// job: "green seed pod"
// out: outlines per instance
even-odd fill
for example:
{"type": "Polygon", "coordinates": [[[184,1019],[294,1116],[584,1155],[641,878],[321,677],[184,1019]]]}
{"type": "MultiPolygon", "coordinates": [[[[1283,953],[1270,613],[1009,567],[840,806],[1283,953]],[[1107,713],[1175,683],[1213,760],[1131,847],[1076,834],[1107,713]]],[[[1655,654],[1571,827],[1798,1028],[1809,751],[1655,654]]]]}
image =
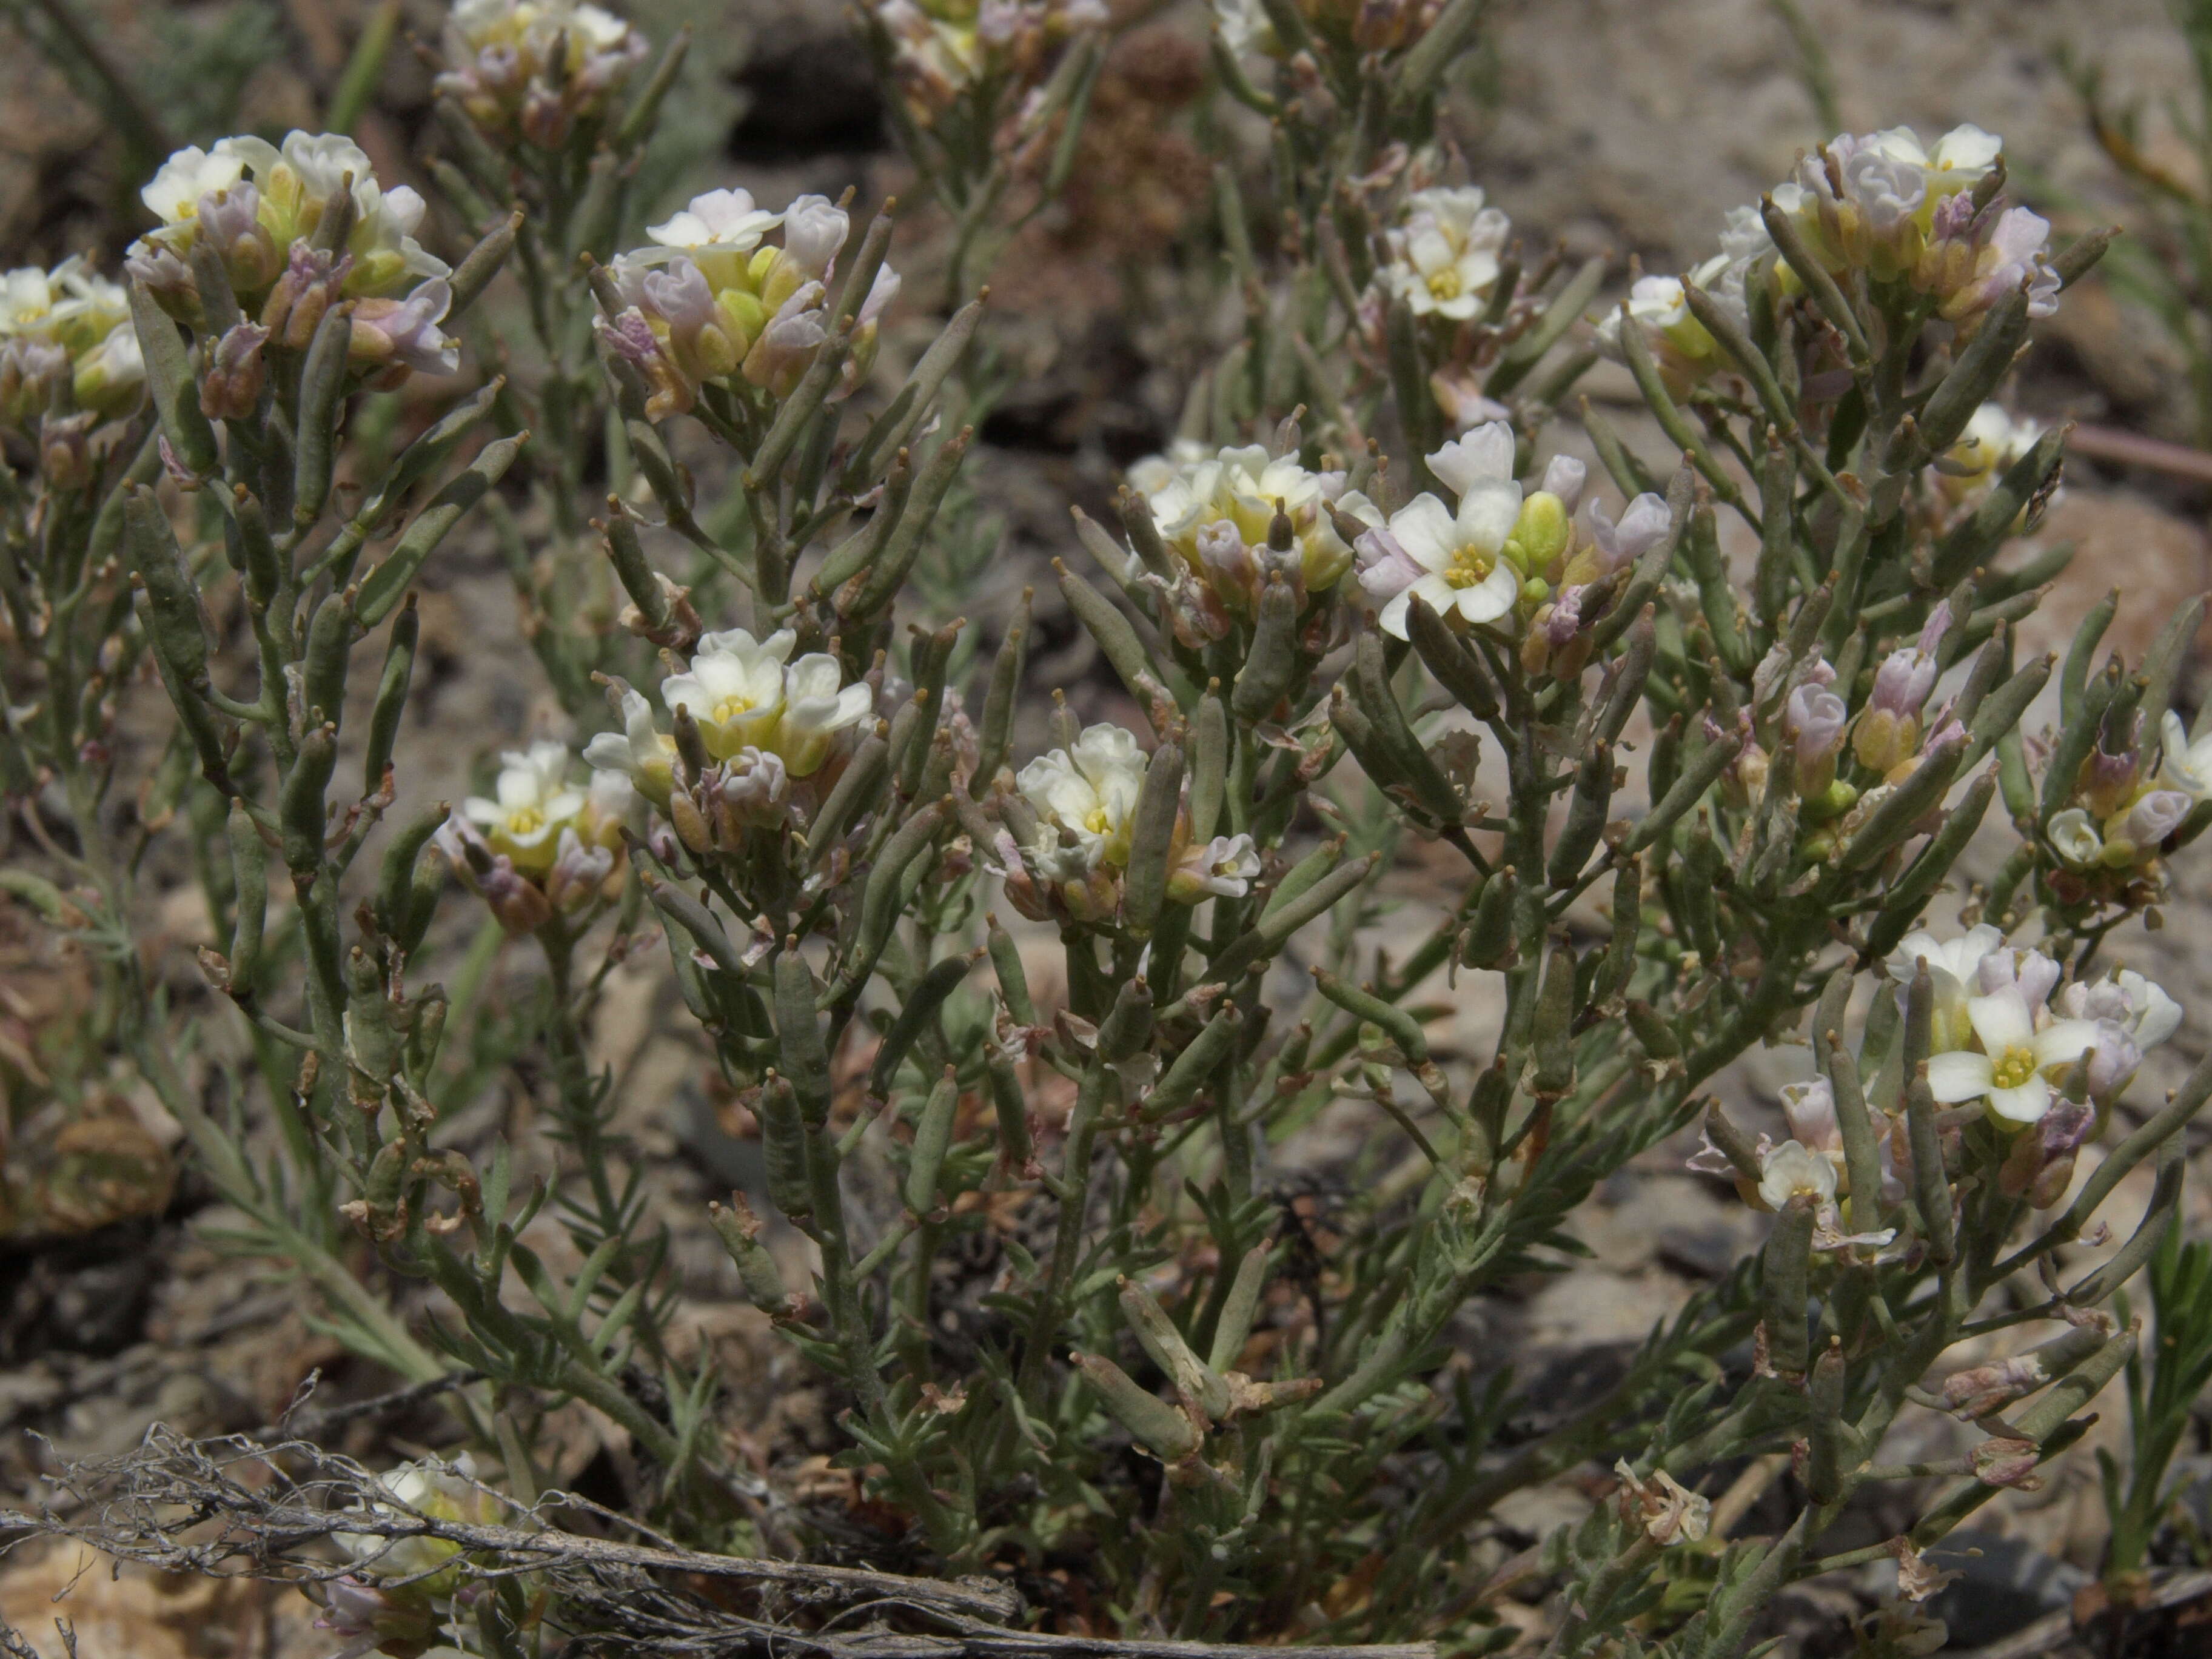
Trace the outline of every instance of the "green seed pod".
{"type": "Polygon", "coordinates": [[[1532,1029],[1533,1072],[1529,1088],[1538,1099],[1558,1098],[1572,1090],[1575,1076],[1572,1026],[1576,1001],[1576,956],[1571,943],[1562,936],[1553,940],[1540,987],[1532,1029]]]}
{"type": "Polygon", "coordinates": [[[1776,206],[1771,196],[1762,196],[1759,214],[1784,263],[1799,279],[1822,313],[1843,334],[1850,362],[1856,368],[1870,363],[1872,356],[1859,319],[1832,276],[1806,245],[1793,218],[1776,206]]]}
{"type": "MultiPolygon", "coordinates": [[[[1905,1113],[1913,1164],[1914,1186],[1930,1261],[1942,1267],[1955,1258],[1954,1223],[1952,1202],[1936,1121],[1936,1104],[1927,1082],[1925,1060],[1913,1057],[1911,1033],[1912,1017],[1908,1009],[1906,1062],[1916,1069],[1905,1092],[1905,1113]]],[[[1917,1000],[1920,984],[1929,982],[1924,968],[1916,980],[1914,996],[1917,1000]]]]}
{"type": "Polygon", "coordinates": [[[1280,575],[1272,575],[1259,603],[1253,641],[1231,694],[1231,710],[1239,722],[1249,726],[1268,718],[1297,678],[1300,654],[1297,642],[1296,597],[1280,575]]]}
{"type": "Polygon", "coordinates": [[[1294,902],[1337,866],[1346,845],[1343,836],[1336,836],[1322,842],[1285,872],[1262,907],[1260,918],[1264,921],[1281,907],[1294,902]]]}
{"type": "Polygon", "coordinates": [[[1723,736],[1705,746],[1632,832],[1623,849],[1626,854],[1637,854],[1654,843],[1696,804],[1741,754],[1749,738],[1741,732],[1723,736]]]}
{"type": "Polygon", "coordinates": [[[1757,659],[1740,626],[1735,592],[1719,543],[1717,520],[1710,499],[1701,498],[1692,514],[1684,542],[1691,573],[1698,587],[1702,616],[1710,629],[1722,665],[1733,675],[1747,676],[1757,659]]]}
{"type": "Polygon", "coordinates": [[[886,757],[887,768],[899,782],[900,793],[911,799],[913,790],[918,787],[928,744],[934,729],[928,691],[920,687],[899,709],[890,723],[886,757]]]}
{"type": "Polygon", "coordinates": [[[1125,1320],[1148,1356],[1169,1379],[1186,1402],[1215,1422],[1228,1416],[1231,1401],[1225,1381],[1199,1359],[1158,1301],[1142,1285],[1124,1277],[1120,1279],[1117,1298],[1125,1320]]]}
{"type": "MultiPolygon", "coordinates": [[[[308,343],[301,373],[295,445],[293,518],[296,526],[313,525],[327,502],[332,480],[337,429],[342,416],[351,330],[351,306],[341,303],[325,308],[308,343]]],[[[337,191],[332,201],[346,193],[337,191]]]]}
{"type": "MultiPolygon", "coordinates": [[[[945,1001],[964,982],[981,953],[951,956],[932,965],[907,998],[879,1048],[869,1076],[869,1091],[880,1097],[890,1094],[898,1067],[922,1034],[935,1021],[945,1001]]],[[[779,1005],[782,1003],[782,987],[779,981],[779,1005]]],[[[810,975],[808,1006],[811,1008],[810,975]]],[[[825,1055],[823,1078],[828,1081],[825,1055]]]]}
{"type": "Polygon", "coordinates": [[[806,826],[805,839],[811,856],[817,861],[843,838],[860,817],[880,807],[889,774],[889,746],[881,725],[861,742],[818,813],[806,826]]]}
{"type": "Polygon", "coordinates": [[[1808,1370],[1809,1341],[1807,1315],[1808,1277],[1814,1218],[1813,1199],[1802,1193],[1794,1195],[1778,1215],[1762,1255],[1762,1318],[1769,1366],[1786,1378],[1802,1377],[1808,1370]]]}
{"type": "Polygon", "coordinates": [[[1610,905],[1612,928],[1605,954],[1598,968],[1592,988],[1593,1005],[1601,1012],[1615,1009],[1627,992],[1636,969],[1642,926],[1641,896],[1642,869],[1640,861],[1632,857],[1615,872],[1610,905]]]}
{"type": "Polygon", "coordinates": [[[364,762],[364,794],[375,793],[391,761],[408,692],[419,640],[420,621],[414,595],[410,592],[393,623],[369,724],[364,762]]]}
{"type": "Polygon", "coordinates": [[[1589,748],[1577,770],[1572,801],[1547,872],[1552,886],[1563,890],[1573,886],[1597,842],[1606,823],[1614,782],[1614,763],[1611,744],[1600,740],[1589,748]]]}
{"type": "Polygon", "coordinates": [[[1133,598],[1134,590],[1126,574],[1130,560],[1129,551],[1115,540],[1105,529],[1077,507],[1070,507],[1071,516],[1078,539],[1115,586],[1133,598]]]}
{"type": "Polygon", "coordinates": [[[1249,1338],[1265,1286],[1270,1259],[1270,1247],[1263,1242],[1242,1256],[1217,1323],[1208,1364],[1212,1371],[1224,1374],[1236,1368],[1249,1338]]]}
{"type": "Polygon", "coordinates": [[[1489,675],[1474,653],[1461,642],[1425,601],[1416,596],[1407,607],[1406,620],[1409,639],[1431,675],[1468,713],[1486,722],[1496,720],[1500,706],[1489,675]]]}
{"type": "Polygon", "coordinates": [[[827,1121],[833,1097],[830,1057],[817,1004],[817,984],[793,935],[787,937],[775,960],[772,975],[780,1067],[793,1090],[806,1123],[812,1127],[827,1121]]]}
{"type": "Polygon", "coordinates": [[[1831,1084],[1839,1133],[1845,1155],[1845,1172],[1850,1188],[1852,1229],[1863,1232],[1875,1231],[1883,1222],[1887,1207],[1882,1201],[1878,1139],[1864,1097],[1855,1058],[1839,1042],[1828,1044],[1824,1070],[1831,1084]]]}
{"type": "MultiPolygon", "coordinates": [[[[719,970],[741,981],[745,972],[741,957],[707,905],[676,884],[647,872],[641,875],[653,905],[702,951],[719,970]]],[[[672,945],[678,943],[672,934],[672,945]]]]}
{"type": "Polygon", "coordinates": [[[1580,416],[1601,465],[1625,497],[1657,490],[1657,481],[1638,456],[1628,448],[1617,427],[1584,396],[1580,398],[1580,416]]]}
{"type": "Polygon", "coordinates": [[[772,1318],[781,1320],[793,1316],[791,1299],[772,1255],[757,1239],[762,1225],[742,1194],[733,1193],[729,1207],[711,1201],[708,1207],[709,1222],[738,1271],[749,1302],[772,1318]]]}
{"type": "Polygon", "coordinates": [[[667,594],[644,554],[635,523],[621,507],[619,498],[611,497],[602,543],[621,584],[651,633],[659,634],[669,629],[670,617],[667,594]]]}
{"type": "Polygon", "coordinates": [[[198,589],[154,491],[143,486],[130,486],[125,498],[126,539],[134,570],[142,583],[150,613],[149,639],[160,656],[184,684],[198,692],[209,684],[207,635],[198,589]]]}
{"type": "Polygon", "coordinates": [[[1726,1113],[1717,1100],[1708,1103],[1703,1119],[1704,1133],[1714,1148],[1723,1153],[1740,1178],[1756,1184],[1762,1174],[1755,1143],[1726,1113]]]}
{"type": "Polygon", "coordinates": [[[959,1092],[954,1066],[948,1064],[924,1104],[909,1153],[903,1192],[907,1209],[917,1215],[927,1215],[937,1207],[937,1189],[951,1135],[959,1092]]]}
{"type": "Polygon", "coordinates": [[[1655,607],[1646,605],[1629,629],[1619,670],[1595,722],[1594,735],[1601,743],[1615,743],[1643,696],[1656,653],[1655,607]]]}
{"type": "Polygon", "coordinates": [[[671,526],[688,534],[699,530],[693,512],[694,492],[690,474],[673,459],[656,429],[642,418],[629,418],[623,424],[633,461],[647,483],[671,526]]]}
{"type": "Polygon", "coordinates": [[[282,578],[282,567],[259,501],[241,484],[231,492],[228,531],[235,550],[233,562],[240,571],[249,598],[256,605],[266,606],[272,602],[282,578]]]}
{"type": "Polygon", "coordinates": [[[279,798],[279,815],[285,860],[297,884],[310,882],[323,867],[327,818],[325,795],[336,764],[335,727],[325,724],[309,729],[301,738],[292,767],[283,779],[279,798]]]}
{"type": "Polygon", "coordinates": [[[348,526],[365,538],[376,532],[399,507],[416,485],[441,469],[467,433],[490,412],[506,385],[504,377],[495,377],[475,395],[456,404],[401,451],[373,493],[356,514],[348,526]]]}
{"type": "MultiPolygon", "coordinates": [[[[450,815],[446,802],[433,803],[393,836],[380,861],[372,910],[378,932],[388,940],[401,941],[407,932],[416,870],[426,848],[450,815]]],[[[428,860],[435,866],[441,882],[444,872],[442,856],[428,860]]],[[[400,946],[404,951],[412,947],[410,944],[400,946]]]]}
{"type": "Polygon", "coordinates": [[[1956,444],[1975,411],[1991,398],[2009,370],[2029,330],[2028,297],[2018,289],[2005,295],[1987,313],[1972,340],[1923,405],[1917,419],[1918,453],[1930,456],[1941,454],[1956,444]]]}
{"type": "Polygon", "coordinates": [[[813,1208],[812,1191],[808,1173],[807,1132],[795,1093],[787,1079],[771,1071],[760,1086],[758,1109],[769,1197],[789,1219],[798,1220],[811,1215],[813,1208]]]}
{"type": "Polygon", "coordinates": [[[1355,646],[1352,682],[1352,695],[1374,726],[1376,738],[1423,809],[1443,825],[1456,825],[1464,815],[1465,805],[1410,726],[1390,686],[1382,638],[1372,632],[1362,634],[1355,646]]]}
{"type": "MultiPolygon", "coordinates": [[[[1796,451],[1775,428],[1769,428],[1759,479],[1761,516],[1761,545],[1752,587],[1759,618],[1770,635],[1779,628],[1787,601],[1790,575],[1796,547],[1795,524],[1796,451]]],[[[1795,424],[1794,421],[1779,423],[1785,428],[1795,424]]]]}
{"type": "Polygon", "coordinates": [[[1813,1366],[1807,1388],[1808,1456],[1806,1478],[1808,1492],[1816,1504],[1832,1504],[1843,1496],[1845,1478],[1863,1460],[1856,1443],[1856,1435],[1844,1418],[1847,1376],[1839,1339],[1832,1337],[1813,1366]]]}
{"type": "Polygon", "coordinates": [[[464,514],[484,496],[506,472],[530,435],[526,432],[488,443],[467,469],[450,481],[416,514],[387,557],[370,570],[361,582],[355,608],[362,627],[374,629],[395,610],[424,562],[464,514]]]}
{"type": "Polygon", "coordinates": [[[1166,898],[1170,859],[1177,818],[1181,813],[1184,763],[1182,744],[1170,738],[1157,747],[1146,766],[1133,816],[1129,854],[1123,878],[1123,922],[1133,938],[1149,938],[1166,898]]]}
{"type": "Polygon", "coordinates": [[[1139,973],[1123,981],[1104,1020],[1100,1023],[1097,1035],[1097,1048],[1100,1057],[1110,1064],[1128,1060],[1141,1052],[1151,1038],[1153,1024],[1154,999],[1146,978],[1139,973]]]}
{"type": "Polygon", "coordinates": [[[473,305],[508,258],[526,216],[520,209],[516,209],[483,234],[449,277],[452,297],[444,322],[450,326],[473,305]]]}
{"type": "Polygon", "coordinates": [[[2086,611],[2070,643],[2060,676],[2060,722],[2069,726],[2081,719],[2084,711],[2085,697],[2098,645],[2116,616],[2120,596],[2116,587],[2086,611]]]}
{"type": "Polygon", "coordinates": [[[1193,714],[1190,742],[1190,772],[1189,811],[1193,841],[1202,846],[1218,833],[1225,794],[1230,746],[1227,711],[1216,681],[1211,683],[1193,714]]]}
{"type": "Polygon", "coordinates": [[[1013,1062],[994,1048],[988,1053],[986,1060],[987,1076],[997,1122],[1001,1160],[1010,1169],[1018,1172],[1024,1168],[1034,1155],[1024,1096],[1013,1062]]]}
{"type": "Polygon", "coordinates": [[[1116,493],[1117,513],[1130,546],[1146,569],[1172,583],[1180,574],[1180,558],[1168,550],[1160,536],[1150,501],[1125,485],[1116,493]]]}
{"type": "Polygon", "coordinates": [[[1366,990],[1349,984],[1337,975],[1315,965],[1309,970],[1323,996],[1358,1018],[1379,1029],[1416,1069],[1428,1064],[1430,1051],[1419,1019],[1409,1012],[1366,990]]]}
{"type": "MultiPolygon", "coordinates": [[[[1484,380],[1487,394],[1500,398],[1518,384],[1585,313],[1606,281],[1609,262],[1601,258],[1587,261],[1547,303],[1538,321],[1510,343],[1484,380]]],[[[1430,44],[1446,26],[1442,14],[1407,60],[1430,51],[1430,44]]],[[[1468,0],[1456,15],[1468,20],[1463,27],[1472,27],[1477,0],[1468,0]]],[[[1504,273],[1501,270],[1499,288],[1504,288],[1504,273]]],[[[1510,292],[1499,296],[1510,303],[1510,292]]]]}
{"type": "Polygon", "coordinates": [[[1101,1396],[1109,1413],[1156,1456],[1167,1462],[1194,1455],[1200,1443],[1200,1433],[1183,1413],[1138,1386],[1110,1358],[1079,1352],[1071,1354],[1071,1361],[1101,1396]]]}
{"type": "Polygon", "coordinates": [[[861,581],[860,591],[850,607],[841,606],[841,614],[871,619],[890,605],[924,545],[925,534],[958,471],[973,435],[972,427],[964,428],[938,447],[919,475],[906,507],[885,538],[882,550],[861,581]]]}
{"type": "Polygon", "coordinates": [[[921,358],[906,382],[871,425],[843,476],[854,494],[875,481],[883,459],[908,444],[941,386],[962,359],[980,323],[984,304],[980,299],[968,303],[957,312],[921,358]]]}
{"type": "Polygon", "coordinates": [[[978,760],[970,784],[971,793],[980,799],[1006,763],[1011,751],[1013,712],[1019,696],[1026,656],[1034,589],[1024,586],[1019,609],[1010,623],[994,662],[979,732],[978,760]]]}
{"type": "Polygon", "coordinates": [[[1016,941],[992,914],[987,916],[987,948],[1008,1013],[1021,1025],[1033,1027],[1039,1023],[1016,941]]]}
{"type": "Polygon", "coordinates": [[[335,728],[342,722],[350,649],[361,636],[344,593],[331,592],[318,605],[310,621],[303,667],[303,717],[309,722],[327,722],[335,728]]]}
{"type": "Polygon", "coordinates": [[[902,880],[908,866],[933,845],[945,819],[943,805],[933,802],[917,811],[889,837],[863,889],[860,926],[853,948],[836,979],[817,1006],[832,1007],[857,991],[872,972],[901,912],[902,880]]]}
{"type": "Polygon", "coordinates": [[[233,995],[250,995],[263,945],[267,898],[266,847],[243,801],[234,799],[230,803],[227,823],[234,878],[235,916],[229,951],[230,983],[233,995]]]}
{"type": "Polygon", "coordinates": [[[2009,1419],[2021,1437],[2039,1443],[2049,1440],[2075,1413],[2088,1404],[2135,1357],[2138,1340],[2134,1330],[2123,1330],[2109,1337],[2078,1369],[2062,1378],[2033,1404],[2009,1419]]]}
{"type": "Polygon", "coordinates": [[[2164,714],[2169,711],[2178,678],[2203,621],[2207,607],[2204,595],[2190,598],[2168,620],[2143,659],[2140,672],[2145,684],[2140,704],[2144,732],[2156,737],[2161,731],[2164,714]]]}
{"type": "Polygon", "coordinates": [[[1482,886],[1462,946],[1461,960],[1465,966],[1480,969],[1497,969],[1510,965],[1515,955],[1514,915],[1518,886],[1515,866],[1504,866],[1492,874],[1482,886]]]}
{"type": "Polygon", "coordinates": [[[1673,1029],[1650,1003],[1636,998],[1626,1001],[1625,1010],[1632,1034],[1650,1060],[1662,1062],[1679,1058],[1682,1052],[1680,1042],[1673,1029]]]}
{"type": "Polygon", "coordinates": [[[1957,770],[1968,739],[1954,732],[1926,750],[1915,770],[1875,807],[1844,848],[1839,863],[1845,871],[1862,871],[1873,866],[1911,835],[1918,821],[1939,807],[1957,770]]]}
{"type": "Polygon", "coordinates": [[[204,477],[214,472],[221,462],[216,438],[210,419],[201,410],[191,358],[175,323],[156,305],[143,284],[133,277],[128,283],[131,312],[161,429],[179,464],[191,474],[204,477]]]}
{"type": "Polygon", "coordinates": [[[1242,1012],[1233,1002],[1225,1002],[1171,1063],[1143,1103],[1143,1117],[1155,1122],[1188,1104],[1237,1045],[1243,1021],[1242,1012]]]}
{"type": "Polygon", "coordinates": [[[1055,559],[1054,568],[1071,612],[1096,642],[1129,692],[1145,707],[1151,708],[1165,692],[1145,645],[1127,617],[1103,594],[1055,559]]]}
{"type": "Polygon", "coordinates": [[[1302,927],[1354,892],[1370,876],[1380,854],[1372,854],[1337,867],[1295,899],[1270,905],[1255,927],[1230,942],[1217,957],[1208,970],[1208,980],[1231,984],[1249,967],[1273,956],[1302,927]]]}

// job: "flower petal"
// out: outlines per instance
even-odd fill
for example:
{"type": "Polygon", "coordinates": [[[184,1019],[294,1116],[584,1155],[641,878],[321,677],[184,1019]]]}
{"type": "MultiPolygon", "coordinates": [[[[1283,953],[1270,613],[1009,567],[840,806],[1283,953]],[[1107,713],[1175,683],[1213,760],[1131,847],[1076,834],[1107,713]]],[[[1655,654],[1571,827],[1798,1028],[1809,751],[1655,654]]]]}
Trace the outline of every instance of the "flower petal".
{"type": "Polygon", "coordinates": [[[1963,1050],[1931,1055],[1928,1062],[1928,1080],[1934,1100],[1945,1104],[1954,1104],[1980,1097],[1989,1093],[1994,1082],[1992,1065],[1988,1056],[1963,1050]]]}

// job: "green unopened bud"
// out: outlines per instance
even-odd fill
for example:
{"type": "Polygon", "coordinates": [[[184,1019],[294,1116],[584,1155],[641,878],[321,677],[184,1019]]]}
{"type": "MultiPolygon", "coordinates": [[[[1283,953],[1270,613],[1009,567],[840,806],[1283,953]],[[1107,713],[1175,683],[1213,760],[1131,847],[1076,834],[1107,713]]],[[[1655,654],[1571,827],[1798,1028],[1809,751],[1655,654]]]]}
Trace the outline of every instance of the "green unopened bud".
{"type": "Polygon", "coordinates": [[[1567,546],[1572,537],[1571,519],[1561,497],[1547,490],[1537,490],[1525,499],[1505,544],[1509,557],[1517,553],[1516,562],[1526,575],[1540,576],[1567,546]]]}

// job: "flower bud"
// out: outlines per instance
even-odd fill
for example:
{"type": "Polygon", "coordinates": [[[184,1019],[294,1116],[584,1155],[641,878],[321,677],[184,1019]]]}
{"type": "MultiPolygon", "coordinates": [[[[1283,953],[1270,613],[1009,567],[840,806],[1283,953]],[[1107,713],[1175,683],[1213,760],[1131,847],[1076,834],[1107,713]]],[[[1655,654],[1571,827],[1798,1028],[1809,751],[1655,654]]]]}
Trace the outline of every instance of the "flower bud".
{"type": "Polygon", "coordinates": [[[252,415],[258,404],[264,379],[262,353],[270,331],[255,322],[238,322],[218,339],[199,390],[200,408],[210,418],[243,419],[252,415]]]}
{"type": "Polygon", "coordinates": [[[1527,575],[1540,574],[1566,549],[1572,537],[1572,521],[1565,504],[1559,495],[1540,489],[1525,499],[1504,549],[1527,575]]]}
{"type": "Polygon", "coordinates": [[[1835,761],[1842,747],[1848,710],[1841,697],[1820,686],[1808,684],[1799,686],[1790,696],[1784,711],[1784,731],[1795,742],[1798,785],[1801,793],[1809,797],[1823,793],[1833,779],[1835,761]]]}

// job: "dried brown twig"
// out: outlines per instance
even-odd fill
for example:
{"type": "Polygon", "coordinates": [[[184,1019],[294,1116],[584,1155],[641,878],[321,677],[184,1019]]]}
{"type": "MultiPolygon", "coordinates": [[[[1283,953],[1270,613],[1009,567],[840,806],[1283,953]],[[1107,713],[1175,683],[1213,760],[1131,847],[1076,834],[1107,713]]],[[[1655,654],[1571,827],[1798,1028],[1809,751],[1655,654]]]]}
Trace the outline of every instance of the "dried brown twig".
{"type": "MultiPolygon", "coordinates": [[[[696,1553],[659,1538],[641,1544],[559,1529],[549,1523],[555,1514],[587,1512],[635,1528],[636,1524],[568,1493],[550,1492],[506,1525],[451,1520],[410,1509],[362,1465],[298,1438],[266,1445],[244,1437],[192,1441],[156,1424],[130,1454],[68,1464],[53,1481],[77,1516],[0,1511],[0,1527],[14,1533],[68,1538],[121,1559],[168,1571],[317,1585],[360,1571],[337,1538],[439,1539],[460,1547],[465,1571],[482,1580],[526,1575],[556,1598],[582,1650],[690,1656],[804,1651],[838,1659],[1012,1659],[1012,1656],[1097,1656],[1098,1659],[1237,1659],[1256,1650],[1195,1642],[1103,1639],[1012,1628],[1023,1607],[1012,1587],[981,1577],[953,1581],[910,1577],[865,1569],[696,1553]],[[754,1593],[749,1612],[715,1604],[689,1585],[704,1578],[734,1584],[754,1593]]],[[[1382,1646],[1267,1648],[1272,1659],[1434,1659],[1431,1643],[1382,1646]]]]}

